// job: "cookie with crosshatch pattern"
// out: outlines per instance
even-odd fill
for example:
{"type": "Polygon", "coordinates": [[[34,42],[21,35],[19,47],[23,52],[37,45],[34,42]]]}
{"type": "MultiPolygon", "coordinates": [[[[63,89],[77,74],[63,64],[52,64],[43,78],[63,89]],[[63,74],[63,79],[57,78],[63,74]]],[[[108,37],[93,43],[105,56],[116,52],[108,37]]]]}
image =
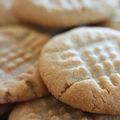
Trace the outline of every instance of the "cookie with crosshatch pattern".
{"type": "Polygon", "coordinates": [[[39,66],[42,78],[44,82],[49,90],[56,98],[65,103],[71,106],[88,112],[108,114],[120,114],[120,108],[118,107],[120,104],[120,53],[119,55],[120,49],[120,32],[115,30],[104,28],[91,27],[93,28],[87,27],[77,28],[75,29],[52,38],[43,48],[41,54],[39,66]]]}
{"type": "Polygon", "coordinates": [[[9,120],[88,120],[86,114],[87,113],[84,113],[79,110],[74,109],[58,101],[53,97],[47,97],[45,98],[39,99],[22,103],[13,109],[13,110],[10,115],[9,120]]]}
{"type": "Polygon", "coordinates": [[[78,25],[83,25],[90,24],[103,21],[107,19],[112,16],[112,14],[116,8],[118,4],[118,0],[25,0],[23,1],[19,0],[15,0],[14,9],[14,11],[17,17],[22,20],[28,22],[36,24],[47,27],[56,27],[60,28],[77,26],[78,25]],[[32,16],[34,17],[31,17],[32,16]]]}
{"type": "Polygon", "coordinates": [[[22,101],[28,100],[34,98],[40,97],[46,94],[47,92],[47,90],[44,85],[41,79],[40,75],[38,71],[37,62],[38,57],[39,57],[42,46],[47,42],[50,36],[47,34],[41,33],[33,30],[29,28],[18,26],[9,26],[5,27],[0,27],[0,104],[7,103],[22,101]]]}

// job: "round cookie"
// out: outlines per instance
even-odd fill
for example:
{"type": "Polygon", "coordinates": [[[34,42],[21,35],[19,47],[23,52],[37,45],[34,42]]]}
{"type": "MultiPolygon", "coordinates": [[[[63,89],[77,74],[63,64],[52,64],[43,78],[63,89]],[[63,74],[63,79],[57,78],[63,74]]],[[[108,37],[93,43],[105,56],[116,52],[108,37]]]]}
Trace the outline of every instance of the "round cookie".
{"type": "Polygon", "coordinates": [[[13,9],[14,0],[0,0],[0,25],[4,25],[17,24],[18,22],[18,20],[14,14],[12,9],[13,9]]]}
{"type": "Polygon", "coordinates": [[[15,2],[14,9],[17,17],[24,21],[29,22],[43,26],[48,27],[59,27],[61,28],[66,27],[70,27],[80,25],[84,25],[98,22],[103,21],[109,18],[112,14],[116,8],[118,3],[118,0],[99,0],[101,1],[95,0],[26,0],[22,1],[20,0],[16,0],[15,2]]]}
{"type": "Polygon", "coordinates": [[[86,114],[78,110],[72,108],[59,102],[54,98],[52,97],[47,97],[45,98],[36,100],[24,103],[23,103],[19,105],[14,109],[13,110],[10,115],[9,118],[9,120],[88,120],[86,114]]]}
{"type": "Polygon", "coordinates": [[[104,28],[99,28],[95,27],[95,28],[84,27],[82,28],[78,28],[62,34],[55,37],[50,40],[45,46],[42,50],[40,61],[40,69],[41,75],[47,87],[52,94],[58,99],[67,104],[71,106],[88,112],[108,114],[120,114],[120,108],[118,107],[120,104],[120,57],[119,53],[120,49],[120,32],[115,30],[104,28]]]}
{"type": "Polygon", "coordinates": [[[41,97],[48,94],[48,92],[42,81],[41,77],[38,70],[38,65],[37,61],[39,57],[41,49],[42,49],[43,45],[47,42],[50,37],[48,34],[41,33],[33,30],[29,28],[17,26],[8,26],[4,27],[0,27],[0,104],[16,102],[20,101],[24,101],[35,98],[41,97]]]}

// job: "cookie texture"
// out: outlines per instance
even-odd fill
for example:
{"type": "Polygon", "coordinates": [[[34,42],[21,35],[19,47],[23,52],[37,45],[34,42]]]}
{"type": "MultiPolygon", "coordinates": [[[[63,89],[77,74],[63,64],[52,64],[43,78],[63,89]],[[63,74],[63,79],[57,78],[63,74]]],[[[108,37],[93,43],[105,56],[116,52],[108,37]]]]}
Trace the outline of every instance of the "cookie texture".
{"type": "Polygon", "coordinates": [[[17,24],[19,23],[18,20],[14,14],[13,9],[14,0],[0,0],[0,25],[4,25],[17,24]]]}
{"type": "Polygon", "coordinates": [[[88,120],[85,114],[86,113],[84,113],[79,110],[74,109],[56,100],[55,98],[51,97],[48,97],[44,98],[28,102],[24,103],[23,103],[19,105],[12,111],[10,115],[9,120],[88,120]]]}
{"type": "Polygon", "coordinates": [[[120,49],[120,32],[115,30],[104,28],[94,28],[85,27],[81,28],[78,28],[68,32],[55,37],[51,39],[43,49],[41,54],[39,66],[41,75],[47,87],[52,94],[58,99],[67,104],[84,111],[96,113],[111,114],[120,114],[120,108],[118,107],[120,104],[120,92],[119,94],[120,86],[120,58],[119,53],[120,49]]]}
{"type": "Polygon", "coordinates": [[[110,17],[112,18],[108,20],[101,25],[115,29],[120,30],[120,0],[119,0],[119,4],[118,7],[115,12],[113,16],[114,17],[110,17]]]}
{"type": "Polygon", "coordinates": [[[23,101],[31,99],[38,97],[40,97],[47,94],[47,90],[43,83],[39,73],[38,70],[37,63],[38,65],[37,61],[39,57],[42,46],[47,42],[50,36],[46,34],[40,33],[38,32],[25,27],[14,26],[9,26],[7,27],[1,27],[0,30],[0,104],[6,103],[13,102],[23,101]]]}
{"type": "Polygon", "coordinates": [[[103,21],[109,18],[112,14],[114,10],[115,10],[118,3],[118,0],[99,0],[101,1],[95,0],[25,0],[23,1],[17,0],[15,1],[14,10],[15,12],[17,17],[22,20],[25,21],[37,24],[42,26],[49,27],[70,27],[80,25],[84,25],[98,22],[103,21]],[[34,17],[31,17],[32,16],[34,17]]]}

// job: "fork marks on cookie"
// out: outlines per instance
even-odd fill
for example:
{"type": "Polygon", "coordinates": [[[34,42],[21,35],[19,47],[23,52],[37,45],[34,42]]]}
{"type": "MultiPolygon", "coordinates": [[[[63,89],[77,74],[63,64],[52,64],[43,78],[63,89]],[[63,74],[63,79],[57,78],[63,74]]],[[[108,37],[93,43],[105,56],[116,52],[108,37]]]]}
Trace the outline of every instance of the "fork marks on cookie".
{"type": "Polygon", "coordinates": [[[2,69],[9,73],[10,72],[14,71],[16,69],[20,66],[26,63],[29,63],[30,62],[39,55],[41,48],[41,44],[45,43],[40,39],[39,40],[39,36],[38,34],[33,32],[34,33],[29,34],[26,36],[25,36],[24,40],[22,40],[18,42],[12,46],[8,48],[1,50],[0,55],[0,65],[2,69]]]}
{"type": "MultiPolygon", "coordinates": [[[[83,44],[80,48],[81,41],[76,38],[73,43],[73,41],[71,40],[69,40],[69,44],[65,42],[64,45],[65,45],[64,48],[68,44],[67,49],[64,49],[60,52],[51,50],[53,55],[54,56],[54,55],[59,53],[58,59],[55,63],[60,65],[60,66],[65,68],[63,72],[68,71],[71,73],[73,73],[73,77],[74,81],[75,82],[77,78],[77,81],[89,79],[94,79],[97,83],[101,85],[101,79],[104,80],[106,79],[107,82],[113,84],[113,86],[115,85],[110,76],[120,72],[120,62],[119,47],[117,42],[115,41],[110,40],[110,41],[105,39],[105,40],[94,42],[93,41],[89,44],[83,44]],[[69,48],[70,45],[70,50],[69,48]]],[[[54,57],[52,58],[52,61],[54,61],[54,57]]],[[[62,46],[61,47],[62,49],[62,46]]]]}

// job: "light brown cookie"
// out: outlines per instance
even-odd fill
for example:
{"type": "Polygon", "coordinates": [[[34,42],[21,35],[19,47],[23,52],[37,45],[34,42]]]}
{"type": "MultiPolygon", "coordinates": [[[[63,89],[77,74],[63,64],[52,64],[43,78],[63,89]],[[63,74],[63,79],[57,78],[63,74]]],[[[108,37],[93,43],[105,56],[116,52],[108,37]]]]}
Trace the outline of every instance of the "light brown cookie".
{"type": "Polygon", "coordinates": [[[18,20],[14,14],[12,9],[13,7],[14,0],[0,0],[0,25],[4,25],[17,24],[18,22],[18,20]]]}
{"type": "Polygon", "coordinates": [[[70,27],[80,25],[84,25],[99,22],[107,19],[111,16],[113,12],[116,8],[118,1],[119,0],[99,0],[101,1],[95,0],[28,0],[20,1],[22,0],[17,0],[15,1],[14,10],[17,16],[22,20],[43,26],[50,27],[61,27],[59,28],[66,27],[70,27]]]}
{"type": "Polygon", "coordinates": [[[120,30],[120,0],[119,1],[119,5],[114,14],[113,17],[102,24],[101,25],[115,29],[120,30]]]}
{"type": "Polygon", "coordinates": [[[23,103],[19,105],[12,111],[10,115],[9,120],[88,120],[85,114],[85,113],[82,112],[78,110],[72,108],[56,100],[55,98],[51,97],[47,97],[45,98],[36,100],[24,103],[23,103]]]}
{"type": "Polygon", "coordinates": [[[41,75],[46,85],[51,93],[58,99],[62,101],[67,104],[84,111],[97,113],[110,114],[120,114],[120,108],[118,107],[120,104],[120,57],[119,53],[120,49],[120,32],[115,30],[104,28],[94,28],[84,27],[82,28],[78,28],[69,32],[59,35],[50,40],[50,41],[42,50],[40,61],[40,69],[41,75]]]}
{"type": "Polygon", "coordinates": [[[47,90],[44,85],[41,79],[40,75],[38,71],[37,63],[36,63],[39,57],[41,49],[46,42],[47,42],[50,37],[49,35],[37,32],[28,28],[21,27],[17,26],[13,26],[9,27],[1,27],[0,30],[0,104],[11,102],[25,101],[26,100],[32,99],[38,97],[40,97],[47,94],[47,90]]]}

